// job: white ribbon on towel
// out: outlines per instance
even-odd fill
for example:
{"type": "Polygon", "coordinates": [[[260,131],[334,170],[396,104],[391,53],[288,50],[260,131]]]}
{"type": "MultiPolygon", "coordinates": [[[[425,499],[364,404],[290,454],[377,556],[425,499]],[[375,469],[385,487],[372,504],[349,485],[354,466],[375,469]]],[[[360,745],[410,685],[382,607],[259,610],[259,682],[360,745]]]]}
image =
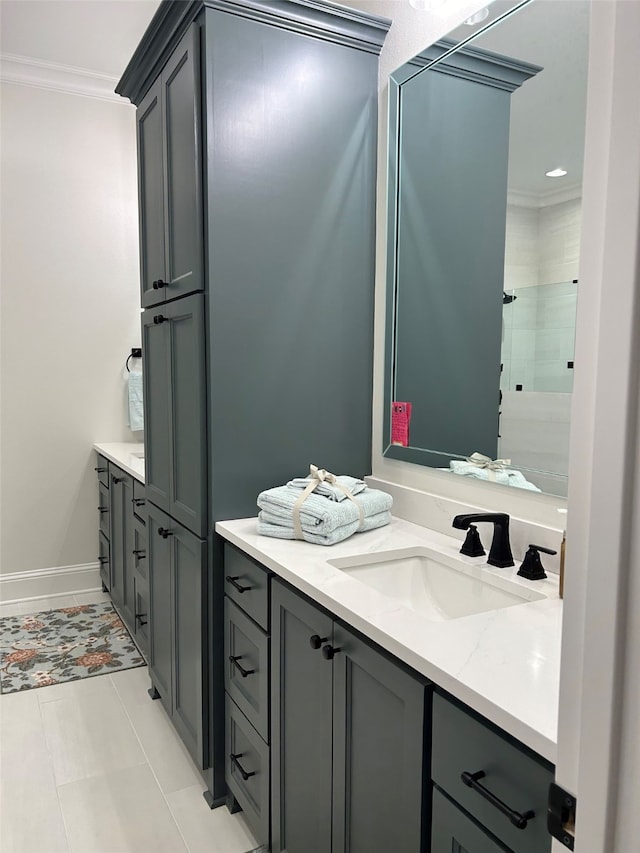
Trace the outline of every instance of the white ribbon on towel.
{"type": "Polygon", "coordinates": [[[497,459],[493,460],[489,457],[478,452],[474,452],[471,456],[466,458],[467,462],[482,469],[486,470],[491,481],[496,481],[496,472],[507,469],[511,466],[511,459],[497,459]]]}
{"type": "Polygon", "coordinates": [[[300,517],[300,511],[302,506],[308,495],[312,493],[323,481],[339,489],[357,506],[359,513],[359,530],[364,522],[364,512],[361,505],[357,502],[352,494],[347,488],[337,481],[336,476],[325,469],[318,469],[316,465],[311,464],[309,473],[311,480],[293,506],[293,518],[294,530],[296,538],[300,540],[304,539],[300,517]]]}

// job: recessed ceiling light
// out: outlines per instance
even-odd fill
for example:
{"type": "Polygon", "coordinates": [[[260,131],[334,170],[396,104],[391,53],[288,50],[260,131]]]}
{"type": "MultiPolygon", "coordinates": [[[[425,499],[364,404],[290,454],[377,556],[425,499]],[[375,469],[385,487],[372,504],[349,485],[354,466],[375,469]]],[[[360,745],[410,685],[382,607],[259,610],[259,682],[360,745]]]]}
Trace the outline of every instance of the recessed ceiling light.
{"type": "Polygon", "coordinates": [[[565,176],[567,173],[567,171],[561,168],[557,168],[552,170],[545,173],[546,176],[552,178],[565,176]]]}
{"type": "Polygon", "coordinates": [[[486,6],[464,21],[464,24],[467,25],[472,26],[486,19],[489,15],[489,10],[486,6]]]}

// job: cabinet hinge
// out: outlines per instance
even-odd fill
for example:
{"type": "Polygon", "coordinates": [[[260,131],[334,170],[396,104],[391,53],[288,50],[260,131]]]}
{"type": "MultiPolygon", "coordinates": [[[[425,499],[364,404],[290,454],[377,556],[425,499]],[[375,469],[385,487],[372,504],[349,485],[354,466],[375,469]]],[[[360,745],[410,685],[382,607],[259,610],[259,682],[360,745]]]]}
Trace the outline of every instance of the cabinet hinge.
{"type": "Polygon", "coordinates": [[[551,782],[549,790],[547,821],[547,827],[550,834],[570,850],[574,851],[575,833],[575,825],[577,798],[556,784],[551,782]]]}

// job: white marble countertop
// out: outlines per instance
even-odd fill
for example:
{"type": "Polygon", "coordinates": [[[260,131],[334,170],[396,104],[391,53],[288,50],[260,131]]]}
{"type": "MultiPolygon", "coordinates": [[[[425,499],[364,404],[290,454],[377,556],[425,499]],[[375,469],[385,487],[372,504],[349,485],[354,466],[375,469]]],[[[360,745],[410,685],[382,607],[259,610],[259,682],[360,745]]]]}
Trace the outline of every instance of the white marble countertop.
{"type": "Polygon", "coordinates": [[[143,443],[123,442],[111,442],[109,443],[94,443],[93,448],[102,455],[117,465],[124,471],[139,481],[144,484],[145,480],[145,471],[144,448],[143,443]]]}
{"type": "Polygon", "coordinates": [[[556,761],[562,603],[558,596],[557,576],[534,582],[515,577],[519,564],[510,569],[489,569],[496,575],[512,579],[549,597],[540,600],[441,622],[431,621],[327,563],[337,558],[422,545],[477,566],[479,560],[459,556],[460,540],[396,518],[387,527],[353,536],[343,542],[327,547],[258,535],[256,518],[217,522],[216,531],[319,604],[551,762],[556,761]]]}

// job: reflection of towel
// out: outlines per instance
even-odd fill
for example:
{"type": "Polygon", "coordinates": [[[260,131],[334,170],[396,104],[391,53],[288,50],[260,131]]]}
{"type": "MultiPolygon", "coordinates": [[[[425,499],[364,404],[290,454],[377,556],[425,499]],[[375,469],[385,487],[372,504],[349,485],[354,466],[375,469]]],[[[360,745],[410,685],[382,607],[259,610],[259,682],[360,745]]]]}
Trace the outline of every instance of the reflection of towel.
{"type": "Polygon", "coordinates": [[[481,480],[495,482],[499,484],[515,487],[537,492],[542,491],[525,478],[521,471],[515,469],[505,468],[498,470],[488,470],[477,466],[469,462],[458,460],[452,460],[450,463],[450,469],[453,473],[481,480]]]}
{"type": "Polygon", "coordinates": [[[131,371],[128,375],[128,396],[129,426],[132,431],[144,430],[143,399],[143,384],[141,371],[131,371]]]}

